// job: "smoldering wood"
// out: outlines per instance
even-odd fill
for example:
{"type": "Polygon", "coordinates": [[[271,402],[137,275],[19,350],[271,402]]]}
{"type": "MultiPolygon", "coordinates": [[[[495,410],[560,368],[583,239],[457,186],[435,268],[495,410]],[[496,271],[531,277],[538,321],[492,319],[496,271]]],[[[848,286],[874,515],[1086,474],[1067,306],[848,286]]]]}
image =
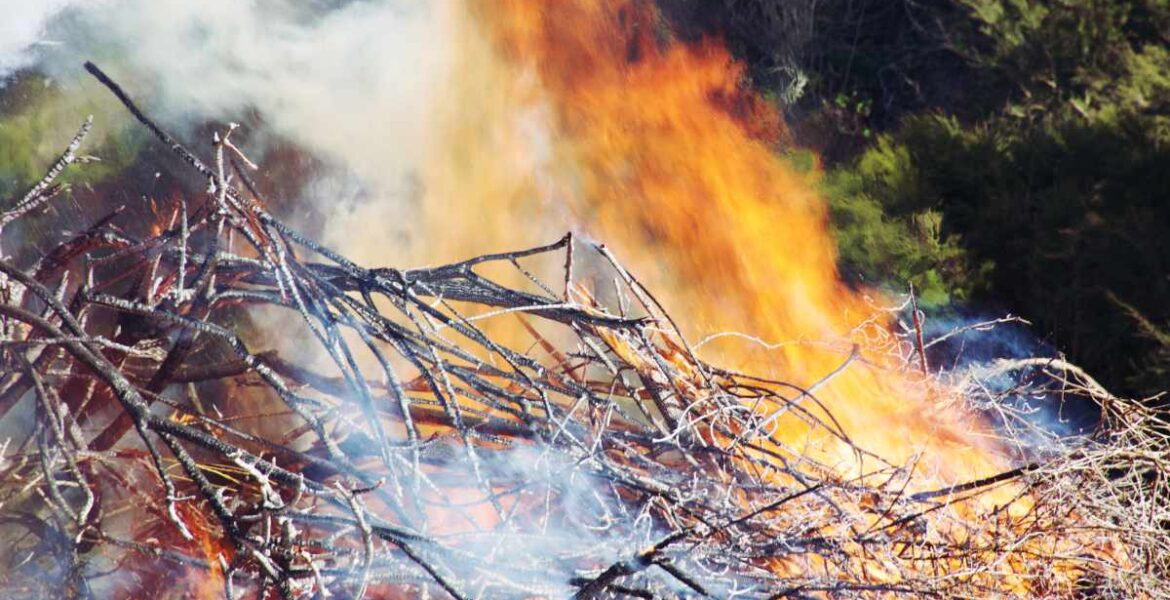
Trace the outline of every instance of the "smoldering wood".
{"type": "MultiPolygon", "coordinates": [[[[1004,565],[1025,565],[1011,574],[1067,582],[1048,588],[1054,595],[1140,596],[1166,590],[1170,545],[1161,530],[1170,523],[1166,439],[1149,410],[1112,396],[1076,368],[1018,362],[1004,368],[1038,367],[1105,404],[1107,421],[1073,450],[1038,456],[1002,474],[909,494],[916,466],[891,464],[851,441],[818,390],[859,359],[856,347],[818,382],[798,384],[731,371],[702,361],[662,306],[610,250],[566,237],[542,246],[428,268],[362,267],[279,220],[247,171],[257,168],[230,139],[233,126],[213,137],[209,162],[164,131],[105,72],[85,65],[168,150],[209,183],[208,190],[179,198],[151,236],[128,233],[117,210],[27,265],[0,256],[0,418],[11,418],[26,401],[33,409],[31,429],[0,444],[0,535],[12,538],[0,586],[15,596],[90,597],[102,590],[139,595],[162,580],[221,597],[379,597],[431,593],[456,597],[794,597],[921,595],[948,597],[1007,593],[1004,565]],[[772,434],[781,413],[839,441],[876,468],[849,479],[772,434]],[[241,310],[294,313],[312,342],[315,355],[263,347],[264,331],[240,315],[241,310]],[[1008,483],[1030,499],[1025,510],[964,519],[963,505],[1008,483]],[[595,301],[574,278],[590,255],[619,286],[617,310],[595,301]],[[535,260],[562,266],[554,281],[542,281],[527,264],[535,260]],[[504,319],[528,341],[516,347],[490,323],[504,319]],[[520,284],[480,274],[485,266],[512,268],[520,284]],[[1060,539],[1076,552],[1037,552],[1060,539]],[[256,418],[280,422],[279,432],[249,425],[256,418]]],[[[53,180],[75,160],[92,121],[88,120],[42,181],[0,214],[0,224],[11,225],[54,198],[53,180]]],[[[927,369],[919,312],[914,306],[912,332],[898,347],[927,369]]]]}

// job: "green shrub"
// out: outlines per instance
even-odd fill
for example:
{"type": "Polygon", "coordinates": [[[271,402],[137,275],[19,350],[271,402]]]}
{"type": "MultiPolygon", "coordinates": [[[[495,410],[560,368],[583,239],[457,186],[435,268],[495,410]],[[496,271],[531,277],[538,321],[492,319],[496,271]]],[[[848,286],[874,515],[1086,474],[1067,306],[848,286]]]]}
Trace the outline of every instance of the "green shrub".
{"type": "Polygon", "coordinates": [[[1148,376],[1170,364],[1154,339],[1137,331],[1131,316],[1108,298],[1111,293],[1121,296],[1155,323],[1170,319],[1170,240],[1170,145],[1160,117],[1113,110],[1090,121],[1079,118],[1026,125],[1008,116],[966,128],[950,117],[930,116],[909,118],[898,132],[883,137],[850,165],[836,169],[827,178],[843,263],[859,267],[867,276],[914,282],[920,289],[942,290],[931,297],[1001,303],[1035,321],[1040,332],[1118,389],[1143,395],[1167,389],[1167,379],[1148,376]]]}
{"type": "Polygon", "coordinates": [[[59,180],[62,184],[79,181],[96,182],[119,173],[132,162],[145,138],[136,128],[130,128],[124,113],[108,101],[88,99],[76,90],[64,91],[50,80],[38,74],[29,73],[18,77],[0,90],[0,202],[5,202],[22,193],[37,181],[60,154],[87,115],[95,115],[94,127],[80,153],[100,157],[100,162],[87,164],[84,169],[68,169],[59,180]]]}

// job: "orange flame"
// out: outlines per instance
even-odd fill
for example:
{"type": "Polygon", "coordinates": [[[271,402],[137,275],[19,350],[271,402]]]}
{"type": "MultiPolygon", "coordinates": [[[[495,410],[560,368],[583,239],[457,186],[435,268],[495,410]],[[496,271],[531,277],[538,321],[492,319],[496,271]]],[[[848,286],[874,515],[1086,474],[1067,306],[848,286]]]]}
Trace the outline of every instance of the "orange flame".
{"type": "Polygon", "coordinates": [[[198,547],[199,555],[208,565],[207,570],[191,567],[184,576],[184,584],[191,592],[191,597],[200,598],[222,597],[224,588],[224,573],[219,560],[221,556],[226,560],[231,560],[232,550],[214,530],[215,526],[210,521],[206,512],[187,503],[178,503],[176,508],[181,519],[186,523],[194,537],[194,544],[198,547]]]}
{"type": "MultiPolygon", "coordinates": [[[[808,388],[845,362],[852,343],[861,340],[856,328],[877,312],[864,295],[843,285],[837,276],[835,251],[813,177],[791,169],[777,150],[785,135],[779,111],[743,86],[743,68],[714,40],[688,45],[673,41],[649,3],[632,0],[473,0],[464,12],[456,11],[454,38],[464,45],[456,55],[450,112],[439,118],[446,132],[427,178],[433,230],[458,241],[442,249],[452,258],[548,237],[551,231],[573,227],[614,245],[651,289],[662,291],[667,310],[687,317],[690,339],[725,331],[744,331],[782,346],[765,348],[736,337],[725,337],[702,348],[716,362],[767,370],[785,380],[808,388]]],[[[861,357],[816,392],[855,443],[899,465],[921,455],[920,470],[932,484],[986,476],[1007,465],[979,418],[930,398],[923,385],[888,367],[877,348],[863,343],[861,357]]],[[[864,468],[846,444],[787,416],[777,422],[781,440],[852,474],[864,468]]]]}

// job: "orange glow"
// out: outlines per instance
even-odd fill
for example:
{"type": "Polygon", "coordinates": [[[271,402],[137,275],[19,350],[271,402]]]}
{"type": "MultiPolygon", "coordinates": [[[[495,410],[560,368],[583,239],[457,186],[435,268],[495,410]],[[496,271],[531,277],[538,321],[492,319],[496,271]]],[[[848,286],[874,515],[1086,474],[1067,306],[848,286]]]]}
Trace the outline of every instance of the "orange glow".
{"type": "MultiPolygon", "coordinates": [[[[446,6],[454,52],[443,105],[437,107],[434,140],[423,174],[426,241],[412,261],[433,264],[506,249],[546,243],[568,229],[613,246],[615,253],[680,322],[684,333],[706,361],[815,390],[815,398],[800,399],[801,407],[834,427],[816,426],[776,402],[751,407],[762,418],[772,415],[769,448],[751,450],[813,459],[801,466],[829,477],[854,478],[892,465],[912,472],[902,493],[936,489],[1005,472],[1012,467],[994,430],[950,391],[893,358],[889,314],[878,307],[891,301],[845,286],[837,276],[835,248],[814,174],[797,171],[782,157],[789,140],[778,109],[745,87],[743,70],[716,39],[687,44],[674,40],[650,2],[637,0],[455,0],[446,6]],[[722,332],[746,333],[706,339],[722,332]],[[848,443],[830,430],[839,427],[848,443]]],[[[865,559],[831,567],[821,555],[761,560],[777,575],[832,571],[851,581],[896,582],[915,569],[948,569],[962,579],[967,560],[988,562],[989,570],[973,577],[990,588],[1021,595],[1076,585],[1076,567],[1055,567],[1067,575],[1059,582],[1035,582],[1021,553],[999,561],[993,523],[1026,530],[1033,501],[1009,483],[967,500],[947,503],[908,538],[891,542],[906,554],[876,558],[858,542],[846,542],[841,551],[865,559]],[[914,547],[935,544],[973,548],[967,556],[920,563],[914,547]]],[[[848,518],[826,513],[810,520],[810,527],[829,538],[852,540],[851,534],[890,519],[873,496],[837,499],[848,518]]],[[[444,490],[459,506],[428,514],[440,527],[490,529],[499,522],[478,491],[458,486],[444,490]]],[[[677,338],[665,332],[655,342],[683,380],[670,382],[702,412],[704,385],[677,338]]],[[[512,318],[478,323],[504,344],[545,351],[558,365],[565,363],[540,334],[512,318]]],[[[572,295],[579,302],[616,306],[614,286],[582,257],[572,295]]],[[[656,374],[619,331],[591,332],[647,380],[656,374]]],[[[1046,540],[1045,554],[1072,556],[1085,540],[1046,540]]],[[[708,442],[728,443],[725,434],[698,422],[694,430],[708,442]]],[[[1105,556],[1123,555],[1095,544],[1105,556]]],[[[498,281],[517,274],[491,273],[498,281]]]]}
{"type": "MultiPolygon", "coordinates": [[[[826,228],[826,212],[812,176],[795,171],[781,158],[778,146],[786,137],[778,110],[743,86],[743,70],[716,40],[689,45],[673,41],[648,2],[604,0],[471,2],[466,12],[455,10],[453,38],[461,42],[450,87],[452,103],[439,121],[445,135],[426,178],[432,231],[443,232],[450,241],[427,256],[431,262],[545,240],[570,227],[612,245],[631,270],[662,297],[668,311],[685,317],[684,334],[693,341],[718,332],[741,331],[781,345],[771,350],[733,336],[704,345],[701,354],[719,364],[761,372],[804,387],[811,386],[845,362],[852,343],[861,342],[861,356],[815,394],[858,445],[898,465],[920,455],[921,482],[930,485],[987,476],[1007,466],[979,419],[929,396],[926,385],[895,369],[854,329],[876,313],[862,293],[845,287],[836,275],[834,243],[826,228]]],[[[848,446],[791,416],[777,420],[777,439],[850,474],[878,466],[860,463],[848,446]]]]}
{"type": "Polygon", "coordinates": [[[188,503],[178,503],[175,508],[183,521],[188,527],[194,537],[194,543],[198,546],[200,558],[208,564],[208,570],[193,567],[187,570],[184,583],[193,592],[192,597],[207,598],[222,596],[225,583],[223,570],[219,561],[220,556],[230,562],[233,553],[221,537],[213,530],[214,526],[209,520],[206,513],[188,503]]]}

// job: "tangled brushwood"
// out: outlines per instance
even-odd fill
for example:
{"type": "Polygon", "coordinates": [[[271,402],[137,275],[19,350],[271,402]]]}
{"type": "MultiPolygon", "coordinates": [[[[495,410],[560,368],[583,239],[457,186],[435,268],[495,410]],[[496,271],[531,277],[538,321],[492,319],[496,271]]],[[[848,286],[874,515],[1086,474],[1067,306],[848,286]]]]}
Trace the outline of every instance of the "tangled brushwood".
{"type": "MultiPolygon", "coordinates": [[[[421,269],[366,268],[307,238],[273,216],[250,178],[251,164],[230,141],[231,129],[214,137],[209,165],[158,127],[99,68],[86,66],[139,120],[209,186],[206,192],[176,198],[146,235],[136,235],[118,210],[24,265],[0,259],[0,411],[6,424],[0,474],[0,587],[7,597],[558,597],[762,597],[895,596],[982,597],[999,595],[1153,597],[1170,595],[1168,441],[1148,409],[1110,396],[1069,365],[1046,361],[1002,367],[1048,371],[1043,384],[1098,399],[1104,414],[1099,430],[1000,474],[939,489],[923,489],[915,465],[889,464],[862,448],[852,448],[872,468],[850,476],[812,459],[773,434],[779,413],[849,444],[813,390],[718,368],[698,359],[663,309],[608,250],[566,237],[550,245],[421,269]],[[257,313],[286,320],[279,333],[305,335],[295,350],[261,351],[266,329],[248,324],[257,313]],[[593,299],[573,276],[587,265],[614,283],[612,309],[593,299]],[[513,326],[508,344],[488,326],[503,320],[513,326]],[[552,282],[537,276],[550,263],[562,273],[552,282]],[[1010,502],[987,502],[992,491],[1010,502]]],[[[80,157],[88,121],[44,179],[0,215],[0,227],[44,209],[63,188],[53,180],[80,157]]],[[[1013,422],[1004,405],[984,396],[978,401],[1004,425],[1013,422]]]]}

